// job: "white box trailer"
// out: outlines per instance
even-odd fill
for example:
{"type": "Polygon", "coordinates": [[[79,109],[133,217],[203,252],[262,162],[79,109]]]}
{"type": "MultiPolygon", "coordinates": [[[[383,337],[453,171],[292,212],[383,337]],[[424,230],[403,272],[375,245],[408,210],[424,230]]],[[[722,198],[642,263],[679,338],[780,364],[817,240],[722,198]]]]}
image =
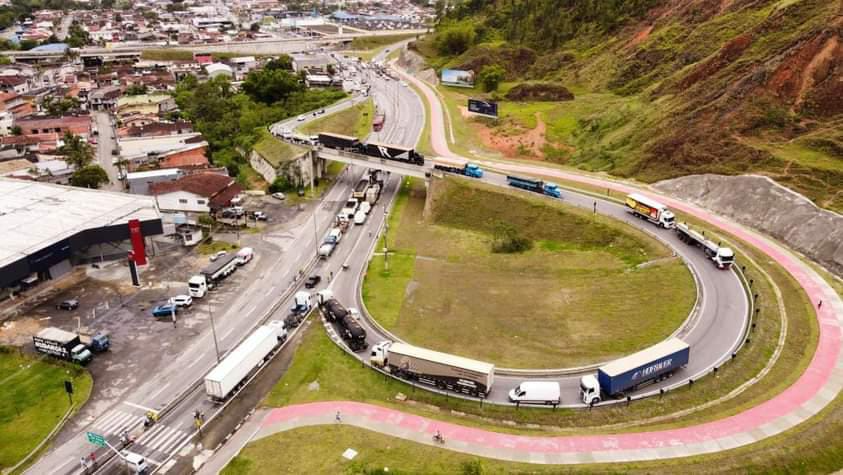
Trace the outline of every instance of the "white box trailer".
{"type": "Polygon", "coordinates": [[[256,368],[262,365],[265,359],[284,339],[286,335],[282,325],[264,325],[259,327],[245,340],[227,356],[206,376],[204,381],[206,393],[213,399],[219,401],[224,401],[237,386],[256,368]]]}
{"type": "Polygon", "coordinates": [[[632,193],[626,197],[625,203],[630,212],[657,225],[666,229],[670,229],[674,227],[675,223],[675,215],[663,204],[657,201],[636,193],[632,193]]]}

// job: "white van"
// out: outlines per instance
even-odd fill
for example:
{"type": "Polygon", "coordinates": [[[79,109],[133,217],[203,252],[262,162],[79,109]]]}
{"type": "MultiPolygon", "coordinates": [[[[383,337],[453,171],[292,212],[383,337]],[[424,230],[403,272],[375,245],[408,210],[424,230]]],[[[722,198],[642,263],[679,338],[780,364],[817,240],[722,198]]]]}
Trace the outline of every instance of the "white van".
{"type": "Polygon", "coordinates": [[[138,474],[144,474],[148,472],[148,466],[146,462],[144,457],[139,454],[132,452],[124,451],[120,453],[123,457],[123,458],[131,473],[138,474]]]}
{"type": "Polygon", "coordinates": [[[530,404],[558,405],[561,401],[561,393],[559,383],[554,381],[524,381],[509,392],[509,398],[512,402],[530,404]]]}
{"type": "Polygon", "coordinates": [[[342,237],[342,231],[338,228],[333,228],[326,236],[322,243],[338,244],[342,237]]]}
{"type": "Polygon", "coordinates": [[[354,224],[357,225],[361,225],[365,223],[367,216],[367,214],[361,210],[356,213],[354,217],[354,224]]]}
{"type": "Polygon", "coordinates": [[[237,265],[243,265],[249,262],[253,257],[254,253],[253,249],[249,247],[241,248],[237,253],[237,265]]]}

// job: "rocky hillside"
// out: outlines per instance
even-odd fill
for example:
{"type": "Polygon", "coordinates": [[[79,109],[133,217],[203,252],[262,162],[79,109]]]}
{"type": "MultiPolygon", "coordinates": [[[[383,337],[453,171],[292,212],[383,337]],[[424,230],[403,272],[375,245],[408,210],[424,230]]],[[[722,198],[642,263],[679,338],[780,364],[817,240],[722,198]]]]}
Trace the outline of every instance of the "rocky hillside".
{"type": "Polygon", "coordinates": [[[433,67],[462,67],[480,72],[491,64],[502,65],[507,74],[502,90],[527,81],[563,85],[578,96],[599,94],[608,96],[605,107],[576,108],[573,127],[554,127],[552,114],[548,115],[548,131],[563,130],[547,141],[570,153],[553,153],[553,160],[650,181],[697,173],[739,174],[749,172],[761,173],[808,196],[822,207],[843,212],[843,2],[836,0],[645,0],[625,1],[519,0],[472,0],[446,12],[436,35],[416,44],[433,67]]]}

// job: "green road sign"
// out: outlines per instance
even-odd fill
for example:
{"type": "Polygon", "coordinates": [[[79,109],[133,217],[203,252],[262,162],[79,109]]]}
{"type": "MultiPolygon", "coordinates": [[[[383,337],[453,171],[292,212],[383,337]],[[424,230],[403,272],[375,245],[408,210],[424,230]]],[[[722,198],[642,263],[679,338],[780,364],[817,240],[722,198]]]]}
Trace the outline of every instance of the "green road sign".
{"type": "Polygon", "coordinates": [[[87,439],[89,443],[91,443],[100,447],[105,447],[106,443],[103,436],[92,432],[86,432],[87,439]]]}

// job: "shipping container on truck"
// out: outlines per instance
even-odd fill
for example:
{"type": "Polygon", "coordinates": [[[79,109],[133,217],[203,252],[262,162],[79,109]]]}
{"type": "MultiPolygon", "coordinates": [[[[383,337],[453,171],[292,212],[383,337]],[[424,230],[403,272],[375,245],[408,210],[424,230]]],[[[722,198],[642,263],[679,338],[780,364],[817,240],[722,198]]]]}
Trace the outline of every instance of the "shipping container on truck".
{"type": "Polygon", "coordinates": [[[385,122],[385,116],[383,113],[379,113],[374,116],[373,123],[372,122],[373,131],[378,132],[379,132],[383,129],[385,122]]]}
{"type": "Polygon", "coordinates": [[[587,405],[590,399],[596,397],[599,403],[601,394],[612,397],[618,396],[647,384],[660,381],[669,377],[675,372],[688,364],[690,355],[690,348],[687,343],[677,338],[671,338],[649,348],[611,362],[599,368],[596,379],[591,375],[584,376],[581,380],[581,387],[580,391],[584,401],[587,405]],[[594,387],[595,381],[600,387],[594,387]]]}
{"type": "Polygon", "coordinates": [[[483,174],[483,170],[479,166],[475,164],[468,163],[461,167],[457,167],[442,165],[434,165],[434,169],[442,171],[461,175],[474,178],[482,178],[483,174]]]}
{"type": "Polygon", "coordinates": [[[625,203],[632,214],[639,217],[647,220],[663,228],[668,229],[673,228],[675,224],[675,216],[665,205],[657,201],[636,193],[632,193],[626,197],[625,203]]]}
{"type": "Polygon", "coordinates": [[[366,198],[366,193],[370,185],[369,178],[366,176],[362,177],[355,186],[352,192],[351,197],[361,201],[366,198]]]}
{"type": "Polygon", "coordinates": [[[328,148],[353,152],[358,152],[360,149],[360,142],[357,138],[349,136],[338,134],[324,132],[318,134],[318,142],[323,146],[328,148]]]}
{"type": "Polygon", "coordinates": [[[491,390],[494,379],[494,365],[476,360],[426,349],[398,342],[385,341],[373,346],[369,362],[374,366],[385,368],[392,374],[402,378],[423,383],[442,389],[485,398],[491,390]]]}
{"type": "Polygon", "coordinates": [[[254,370],[262,365],[266,359],[286,338],[286,331],[283,326],[283,322],[270,322],[259,327],[205,376],[204,383],[206,393],[213,401],[224,401],[254,370]]]}
{"type": "Polygon", "coordinates": [[[415,151],[414,148],[397,145],[379,143],[369,141],[361,145],[362,153],[371,157],[381,158],[408,163],[418,165],[424,165],[424,159],[423,155],[415,151]]]}
{"type": "Polygon", "coordinates": [[[705,238],[704,234],[691,229],[690,226],[684,223],[677,223],[675,229],[680,240],[690,245],[694,245],[702,249],[706,256],[720,269],[729,269],[734,262],[735,257],[734,252],[731,248],[723,247],[711,240],[705,238]]]}

